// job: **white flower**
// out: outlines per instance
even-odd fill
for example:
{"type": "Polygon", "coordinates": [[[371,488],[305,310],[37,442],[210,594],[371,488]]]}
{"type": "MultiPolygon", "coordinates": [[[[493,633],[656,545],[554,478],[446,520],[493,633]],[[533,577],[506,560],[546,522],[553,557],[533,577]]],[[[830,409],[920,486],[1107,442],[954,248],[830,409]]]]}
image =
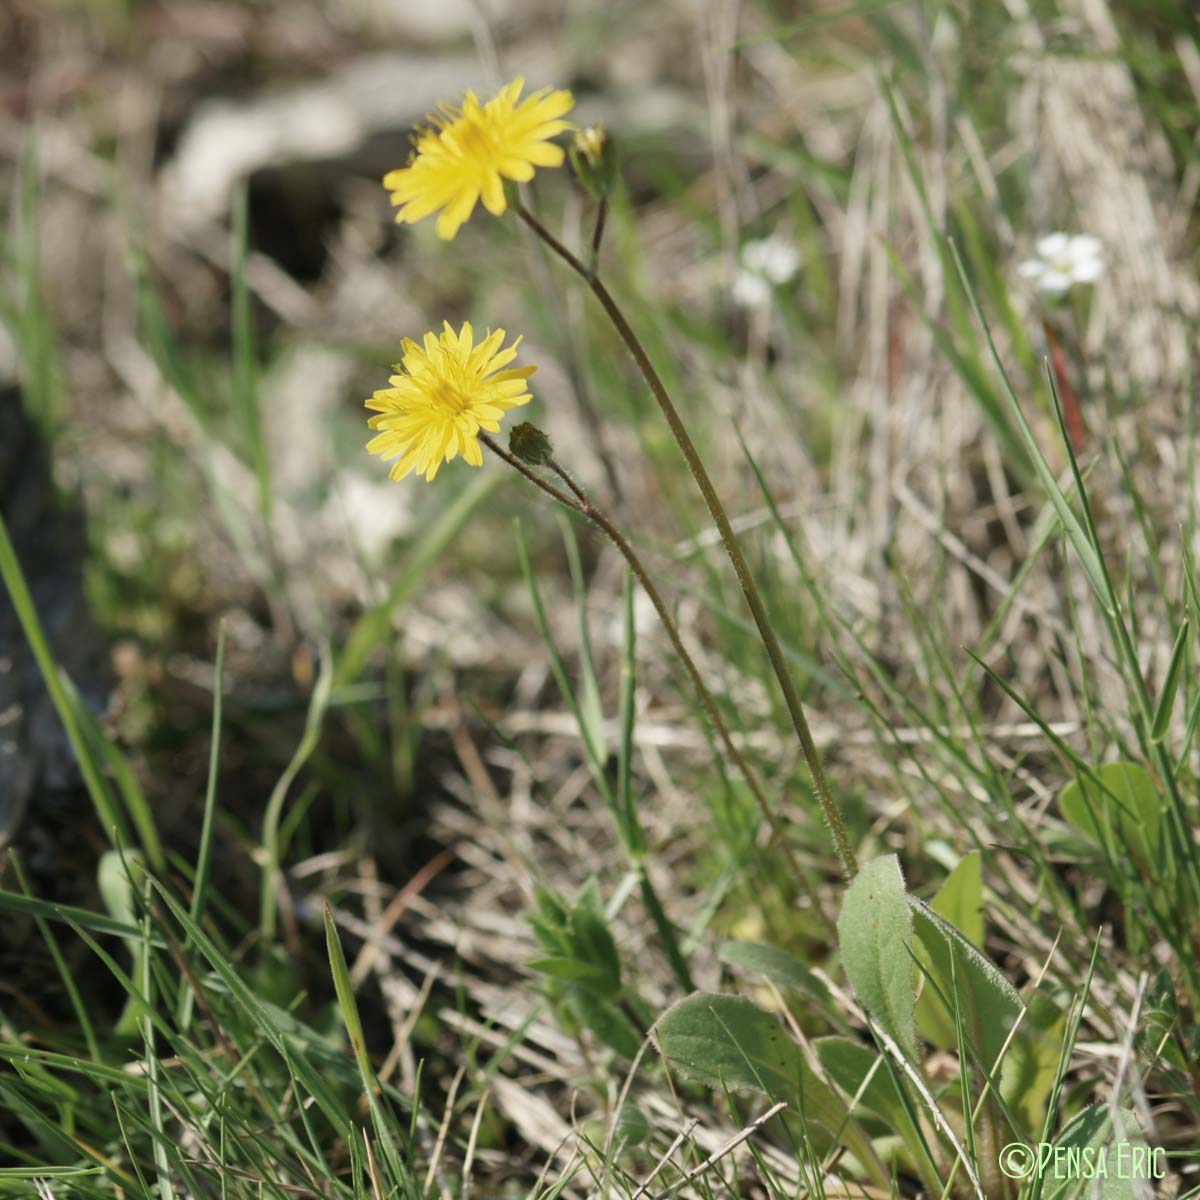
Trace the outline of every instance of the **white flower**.
{"type": "Polygon", "coordinates": [[[800,253],[791,241],[776,233],[764,239],[748,241],[743,245],[739,256],[740,266],[732,285],[732,297],[735,303],[746,308],[764,307],[771,302],[774,286],[788,283],[796,274],[800,265],[800,253]]]}
{"type": "Polygon", "coordinates": [[[1059,231],[1038,239],[1036,245],[1037,257],[1022,262],[1018,268],[1019,275],[1032,281],[1038,290],[1053,295],[1063,295],[1074,283],[1095,283],[1104,273],[1103,247],[1099,240],[1089,235],[1069,235],[1059,231]]]}
{"type": "Polygon", "coordinates": [[[772,286],[767,279],[760,275],[743,269],[738,271],[734,279],[731,292],[734,303],[744,308],[756,308],[765,307],[770,304],[773,295],[772,286]]]}

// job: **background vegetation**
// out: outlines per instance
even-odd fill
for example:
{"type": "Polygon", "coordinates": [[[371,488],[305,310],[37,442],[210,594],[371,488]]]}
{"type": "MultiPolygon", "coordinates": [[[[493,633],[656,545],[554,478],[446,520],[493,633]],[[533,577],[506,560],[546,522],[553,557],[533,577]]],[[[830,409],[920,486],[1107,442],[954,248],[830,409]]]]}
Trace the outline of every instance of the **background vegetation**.
{"type": "MultiPolygon", "coordinates": [[[[0,283],[0,840],[0,1189],[17,1194],[160,1196],[1018,1195],[996,1166],[1005,1141],[1097,1144],[1112,1113],[1171,1156],[1162,1196],[1196,1190],[1200,986],[1196,594],[1197,24],[1184,0],[556,2],[13,0],[0,11],[0,172],[7,204],[0,283]],[[575,91],[580,122],[605,121],[622,153],[601,265],[683,413],[744,538],[865,872],[848,890],[733,573],[647,389],[599,309],[517,220],[475,217],[449,246],[427,224],[397,230],[378,179],[407,155],[407,131],[440,101],[517,76],[575,91]],[[494,461],[396,485],[367,453],[363,398],[382,383],[400,342],[450,319],[526,334],[521,361],[540,363],[528,416],[638,547],[785,829],[782,848],[717,745],[653,612],[608,544],[494,461]],[[1018,267],[1057,228],[1099,238],[1105,274],[1057,300],[1035,291],[1018,267]],[[747,305],[745,244],[771,235],[796,250],[795,270],[747,305]]],[[[571,247],[585,244],[595,210],[565,171],[540,173],[533,192],[542,219],[571,247]]]]}

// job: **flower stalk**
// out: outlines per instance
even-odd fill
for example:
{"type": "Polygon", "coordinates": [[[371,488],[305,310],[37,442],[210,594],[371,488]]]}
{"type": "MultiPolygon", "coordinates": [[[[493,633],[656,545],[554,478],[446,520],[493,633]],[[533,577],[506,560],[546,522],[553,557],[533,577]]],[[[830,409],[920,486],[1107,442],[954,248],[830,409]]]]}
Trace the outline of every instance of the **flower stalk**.
{"type": "Polygon", "coordinates": [[[842,869],[848,879],[857,875],[857,860],[840,809],[830,791],[803,707],[763,600],[723,504],[673,401],[631,325],[593,266],[588,267],[562,243],[519,201],[515,207],[519,216],[551,250],[584,280],[612,323],[644,377],[701,492],[732,565],[780,687],[842,869]]]}
{"type": "Polygon", "coordinates": [[[480,439],[490,450],[563,506],[585,517],[607,537],[624,558],[658,614],[676,656],[689,677],[707,717],[729,757],[745,780],[771,832],[771,845],[782,851],[795,878],[804,889],[821,921],[832,929],[833,924],[808,876],[802,869],[767,798],[758,776],[736,743],[693,657],[684,644],[678,627],[662,595],[636,551],[623,534],[602,511],[595,506],[586,492],[553,457],[546,458],[544,465],[557,476],[569,490],[570,495],[540,475],[530,466],[503,448],[488,435],[481,434],[480,439]]]}

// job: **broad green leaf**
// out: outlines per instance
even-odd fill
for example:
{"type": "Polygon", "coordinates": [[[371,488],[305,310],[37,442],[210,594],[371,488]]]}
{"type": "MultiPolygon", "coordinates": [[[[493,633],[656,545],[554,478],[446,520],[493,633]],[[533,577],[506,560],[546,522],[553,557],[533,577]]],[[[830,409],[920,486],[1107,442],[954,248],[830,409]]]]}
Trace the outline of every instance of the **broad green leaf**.
{"type": "Polygon", "coordinates": [[[1024,1007],[1017,991],[992,962],[973,945],[948,921],[915,898],[910,898],[914,929],[919,945],[917,953],[928,974],[924,990],[936,989],[933,993],[942,1021],[935,1030],[938,1038],[930,1037],[934,1044],[946,1049],[957,1047],[954,1015],[956,1008],[964,1027],[965,1040],[978,1056],[984,1068],[990,1073],[1014,1023],[1024,1007]]]}
{"type": "Polygon", "coordinates": [[[571,917],[571,950],[576,958],[594,965],[599,989],[611,995],[619,994],[621,987],[621,970],[619,954],[600,902],[599,893],[592,881],[581,893],[571,917]]]}
{"type": "Polygon", "coordinates": [[[614,1144],[638,1145],[644,1142],[650,1137],[651,1129],[649,1122],[642,1110],[631,1104],[626,1104],[618,1113],[613,1134],[614,1144]]]}
{"type": "MultiPolygon", "coordinates": [[[[1130,1109],[1120,1109],[1115,1124],[1112,1111],[1107,1105],[1094,1105],[1075,1115],[1055,1141],[1055,1153],[1041,1166],[1042,1200],[1131,1200],[1154,1192],[1154,1177],[1151,1173],[1150,1152],[1140,1130],[1138,1119],[1130,1109]]],[[[1158,1165],[1165,1169],[1163,1154],[1158,1151],[1158,1165]]]]}
{"type": "Polygon", "coordinates": [[[543,890],[538,893],[539,911],[528,918],[545,953],[526,964],[532,968],[561,981],[584,986],[595,992],[615,998],[621,992],[621,968],[619,954],[605,914],[595,879],[587,881],[571,905],[543,890]]]}
{"type": "Polygon", "coordinates": [[[1047,995],[1035,993],[1028,1004],[1026,1014],[1005,1058],[1001,1072],[1000,1089],[1007,1106],[1018,1118],[1027,1132],[1045,1128],[1046,1106],[1053,1087],[1061,1055],[1066,1019],[1060,1008],[1047,995]]]}
{"type": "Polygon", "coordinates": [[[749,941],[734,941],[723,944],[718,953],[721,961],[749,974],[760,975],[780,987],[800,991],[826,1009],[830,1006],[831,999],[828,987],[802,962],[787,952],[772,946],[749,941]]]}
{"type": "Polygon", "coordinates": [[[837,923],[843,963],[857,998],[912,1061],[917,1060],[912,941],[913,925],[898,858],[885,855],[865,865],[847,889],[837,923]]]}
{"type": "Polygon", "coordinates": [[[112,918],[116,921],[128,926],[135,926],[139,919],[138,908],[134,900],[134,887],[142,877],[143,867],[140,855],[133,851],[110,850],[102,854],[97,867],[97,879],[100,895],[112,918]]]}
{"type": "MultiPolygon", "coordinates": [[[[977,851],[964,857],[951,873],[930,904],[930,908],[956,928],[976,947],[983,946],[984,932],[981,857],[977,851]]],[[[922,1037],[941,1048],[949,1049],[955,1046],[953,1021],[933,989],[921,986],[916,1007],[917,1030],[922,1037]]],[[[929,968],[929,957],[919,943],[916,949],[917,959],[929,968]]],[[[917,981],[919,986],[925,976],[917,967],[917,981]]]]}
{"type": "Polygon", "coordinates": [[[800,1049],[790,1038],[777,1018],[739,997],[697,993],[677,1003],[657,1021],[653,1033],[661,1054],[686,1075],[712,1087],[760,1092],[803,1113],[810,1130],[818,1126],[832,1138],[837,1136],[846,1116],[846,1108],[827,1085],[814,1074],[804,1061],[800,1049]]]}
{"type": "Polygon", "coordinates": [[[1177,1068],[1187,1069],[1189,1065],[1180,1048],[1181,1011],[1169,970],[1162,969],[1148,989],[1143,1006],[1144,1029],[1139,1036],[1139,1047],[1152,1063],[1162,1058],[1177,1068]]]}
{"type": "Polygon", "coordinates": [[[1151,873],[1157,868],[1161,846],[1162,820],[1160,801],[1153,777],[1143,768],[1134,763],[1118,762],[1099,767],[1095,772],[1099,782],[1083,776],[1066,786],[1060,797],[1060,807],[1065,818],[1094,842],[1107,845],[1117,858],[1132,853],[1151,873]]]}
{"type": "Polygon", "coordinates": [[[630,1060],[635,1059],[642,1045],[642,1035],[632,1021],[616,1003],[602,995],[582,987],[576,987],[570,993],[568,1002],[577,1020],[588,1029],[604,1044],[630,1060]]]}
{"type": "Polygon", "coordinates": [[[563,982],[577,984],[600,991],[608,990],[608,978],[596,965],[574,957],[549,955],[529,960],[525,963],[529,968],[563,982]]]}
{"type": "Polygon", "coordinates": [[[891,1131],[899,1134],[913,1159],[919,1161],[925,1157],[921,1136],[887,1063],[875,1049],[860,1042],[837,1036],[819,1038],[812,1044],[826,1073],[842,1091],[848,1101],[858,1095],[858,1105],[883,1120],[891,1131]],[[869,1075],[871,1079],[860,1095],[858,1091],[869,1075]]]}
{"type": "Polygon", "coordinates": [[[982,948],[984,940],[984,925],[981,856],[977,850],[963,857],[930,903],[930,908],[951,923],[977,948],[982,948]]]}

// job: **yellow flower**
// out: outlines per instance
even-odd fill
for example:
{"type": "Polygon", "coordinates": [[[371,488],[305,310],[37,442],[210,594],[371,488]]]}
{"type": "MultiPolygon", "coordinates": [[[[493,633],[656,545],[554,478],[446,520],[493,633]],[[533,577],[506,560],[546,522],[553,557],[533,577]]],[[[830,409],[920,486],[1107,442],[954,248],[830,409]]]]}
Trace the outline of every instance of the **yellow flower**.
{"type": "Polygon", "coordinates": [[[365,405],[378,414],[369,418],[369,428],[382,431],[368,443],[367,450],[388,460],[398,457],[389,474],[398,481],[414,470],[432,481],[443,461],[449,462],[460,454],[471,466],[482,466],[483,457],[478,437],[481,430],[495,433],[506,410],[528,403],[532,396],[524,389],[536,366],[503,369],[515,358],[521,339],[504,349],[505,330],[489,331],[477,346],[471,324],[464,322],[457,335],[446,321],[441,336],[426,333],[423,346],[404,338],[402,363],[395,366],[390,388],[376,391],[365,405]]]}
{"type": "Polygon", "coordinates": [[[564,150],[548,141],[571,126],[561,118],[575,105],[570,91],[542,89],[517,103],[525,81],[519,77],[482,105],[473,91],[467,93],[460,111],[444,105],[440,116],[431,118],[436,128],[421,130],[415,140],[415,149],[407,166],[393,170],[384,177],[383,184],[391,193],[391,204],[398,206],[397,223],[414,223],[441,209],[436,231],[444,240],[453,238],[481,198],[488,211],[498,216],[507,209],[503,178],[525,183],[534,177],[534,167],[557,167],[564,161],[564,150]]]}

